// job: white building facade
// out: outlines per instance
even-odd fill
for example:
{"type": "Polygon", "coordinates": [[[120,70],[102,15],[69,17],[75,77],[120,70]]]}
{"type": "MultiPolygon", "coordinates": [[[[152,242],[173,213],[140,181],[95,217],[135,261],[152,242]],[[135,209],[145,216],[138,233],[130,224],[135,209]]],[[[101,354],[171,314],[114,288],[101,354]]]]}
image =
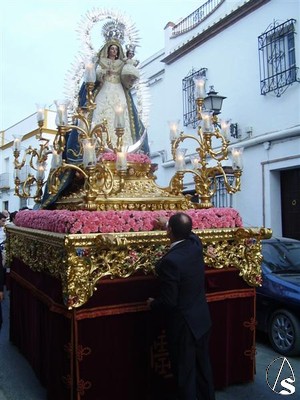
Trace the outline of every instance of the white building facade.
{"type": "MultiPolygon", "coordinates": [[[[166,187],[175,172],[174,162],[171,156],[168,121],[180,120],[182,129],[185,133],[195,135],[197,129],[189,123],[189,115],[193,114],[185,85],[198,73],[205,74],[208,89],[211,85],[221,95],[226,96],[219,118],[231,119],[232,129],[231,146],[243,147],[243,172],[241,180],[241,191],[230,198],[230,205],[239,211],[246,226],[263,226],[272,228],[274,235],[300,238],[300,82],[298,69],[300,62],[300,2],[296,0],[209,0],[193,13],[176,25],[169,22],[165,28],[165,48],[141,63],[142,76],[148,83],[151,99],[148,132],[152,162],[158,164],[157,183],[166,187]]],[[[14,195],[13,158],[13,133],[23,134],[23,148],[36,144],[35,136],[37,132],[36,116],[32,116],[0,134],[0,201],[2,209],[17,210],[23,206],[33,207],[34,200],[21,200],[14,195]]],[[[52,140],[55,132],[54,112],[48,111],[43,132],[52,140]]],[[[194,142],[187,142],[187,162],[195,152],[194,142]]],[[[186,190],[193,191],[193,177],[188,175],[185,179],[186,190]]],[[[214,206],[229,205],[228,200],[220,204],[219,199],[214,206]]]]}
{"type": "MultiPolygon", "coordinates": [[[[207,2],[187,18],[176,25],[169,23],[165,29],[165,49],[142,63],[142,69],[149,82],[151,101],[149,136],[153,161],[159,163],[157,183],[165,187],[174,173],[174,165],[171,155],[167,121],[180,120],[184,133],[197,134],[190,125],[183,126],[183,121],[187,120],[183,102],[187,101],[183,82],[195,73],[204,69],[207,81],[207,88],[212,85],[219,94],[227,97],[223,102],[220,118],[231,119],[235,137],[231,137],[231,145],[243,147],[243,174],[241,180],[241,191],[232,196],[232,206],[240,212],[245,226],[263,226],[272,228],[274,235],[280,236],[284,235],[300,239],[300,87],[299,83],[300,43],[299,39],[300,21],[300,2],[295,0],[258,0],[238,1],[222,0],[207,2]]],[[[193,188],[193,177],[186,179],[186,190],[193,188]]],[[[187,155],[192,155],[196,150],[187,143],[187,155]]]]}

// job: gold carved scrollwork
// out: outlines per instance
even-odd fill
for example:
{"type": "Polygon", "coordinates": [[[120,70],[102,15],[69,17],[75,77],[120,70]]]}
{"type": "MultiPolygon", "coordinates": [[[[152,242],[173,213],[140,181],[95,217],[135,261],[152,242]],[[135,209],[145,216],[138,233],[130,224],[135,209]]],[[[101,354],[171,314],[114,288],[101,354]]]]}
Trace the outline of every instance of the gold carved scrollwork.
{"type": "MultiPolygon", "coordinates": [[[[68,288],[68,307],[77,307],[85,303],[92,295],[96,287],[97,282],[104,277],[117,278],[127,278],[139,271],[145,274],[153,273],[155,262],[160,258],[165,247],[163,244],[158,244],[156,240],[151,239],[151,235],[144,233],[132,233],[122,234],[102,234],[96,235],[91,246],[86,240],[83,241],[77,240],[76,235],[71,236],[67,239],[66,244],[68,251],[68,263],[70,266],[66,284],[68,288]]],[[[166,238],[161,241],[167,242],[166,238]]]]}
{"type": "Polygon", "coordinates": [[[19,228],[16,231],[8,230],[7,247],[8,261],[11,262],[14,257],[20,259],[34,271],[45,271],[57,278],[61,278],[64,274],[64,270],[67,263],[67,254],[63,244],[64,235],[47,232],[43,232],[45,235],[40,235],[40,231],[31,229],[19,228]]]}
{"type": "MultiPolygon", "coordinates": [[[[19,258],[33,270],[48,273],[61,280],[64,302],[70,309],[84,305],[93,294],[99,281],[105,277],[125,279],[137,273],[153,274],[155,263],[167,249],[169,242],[164,231],[114,233],[106,234],[102,233],[82,235],[58,234],[30,229],[14,227],[8,229],[7,249],[10,261],[15,257],[19,258]]],[[[213,268],[221,268],[234,267],[238,269],[241,277],[251,286],[257,286],[261,284],[261,239],[271,237],[271,231],[267,229],[224,228],[220,229],[194,230],[196,234],[200,237],[203,243],[205,260],[206,264],[213,268]]]]}
{"type": "Polygon", "coordinates": [[[105,195],[111,192],[113,187],[114,181],[113,175],[111,171],[104,165],[96,165],[95,169],[91,175],[90,174],[89,179],[86,183],[86,185],[90,185],[92,191],[96,194],[98,194],[99,188],[101,188],[102,195],[105,194],[105,195]]]}
{"type": "Polygon", "coordinates": [[[257,286],[261,285],[261,263],[262,259],[261,248],[261,239],[271,237],[271,230],[266,228],[258,229],[251,229],[239,228],[234,231],[233,237],[228,231],[223,240],[220,236],[217,240],[211,240],[208,236],[203,238],[204,243],[206,243],[205,260],[206,264],[215,268],[236,267],[240,272],[240,276],[251,286],[257,286]]]}

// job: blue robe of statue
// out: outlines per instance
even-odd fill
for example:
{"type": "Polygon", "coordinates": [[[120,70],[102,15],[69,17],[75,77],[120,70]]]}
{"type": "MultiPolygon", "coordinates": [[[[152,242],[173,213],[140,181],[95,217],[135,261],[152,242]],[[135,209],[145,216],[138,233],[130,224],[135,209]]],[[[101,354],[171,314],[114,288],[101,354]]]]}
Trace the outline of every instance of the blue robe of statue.
{"type": "MultiPolygon", "coordinates": [[[[111,61],[107,58],[99,58],[99,72],[98,70],[99,79],[96,83],[94,89],[96,108],[93,112],[92,117],[92,124],[101,123],[105,117],[108,122],[108,128],[110,133],[113,131],[114,117],[114,106],[121,102],[126,102],[125,127],[125,133],[123,139],[124,144],[129,146],[137,142],[144,134],[145,128],[139,116],[131,94],[129,89],[125,87],[125,82],[128,82],[128,73],[122,77],[122,69],[126,64],[120,59],[111,61]]],[[[74,129],[67,134],[66,141],[66,147],[63,154],[63,158],[67,163],[78,165],[82,163],[83,156],[81,147],[78,140],[78,131],[74,129]]],[[[49,194],[48,185],[46,185],[43,197],[40,208],[51,208],[56,201],[70,185],[74,180],[75,170],[65,170],[60,177],[61,182],[59,190],[56,194],[49,194]]],[[[87,95],[85,83],[83,84],[79,92],[79,107],[85,108],[87,95]]],[[[140,149],[146,154],[149,154],[149,148],[148,141],[146,136],[140,149]]],[[[116,137],[111,134],[113,145],[115,145],[116,137]]],[[[105,46],[106,51],[109,46],[108,42],[105,46]]]]}

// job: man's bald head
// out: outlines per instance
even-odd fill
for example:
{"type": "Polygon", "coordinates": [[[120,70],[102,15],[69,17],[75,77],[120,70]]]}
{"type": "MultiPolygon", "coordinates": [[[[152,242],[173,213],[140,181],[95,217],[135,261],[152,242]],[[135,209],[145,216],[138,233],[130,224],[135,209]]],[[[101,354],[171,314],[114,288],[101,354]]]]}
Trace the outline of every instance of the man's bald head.
{"type": "Polygon", "coordinates": [[[171,230],[174,240],[183,240],[188,238],[191,233],[192,229],[192,220],[190,216],[184,213],[180,212],[178,212],[170,217],[168,224],[168,228],[171,230]]]}

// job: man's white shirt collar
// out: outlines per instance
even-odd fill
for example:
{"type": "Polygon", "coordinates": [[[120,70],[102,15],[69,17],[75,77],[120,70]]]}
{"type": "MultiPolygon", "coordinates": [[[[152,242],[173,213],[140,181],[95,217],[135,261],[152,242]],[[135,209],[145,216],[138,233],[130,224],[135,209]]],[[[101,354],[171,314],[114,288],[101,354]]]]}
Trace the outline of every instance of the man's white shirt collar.
{"type": "Polygon", "coordinates": [[[180,244],[178,243],[185,241],[183,240],[185,239],[174,242],[170,245],[170,249],[174,247],[175,245],[180,244]]]}

